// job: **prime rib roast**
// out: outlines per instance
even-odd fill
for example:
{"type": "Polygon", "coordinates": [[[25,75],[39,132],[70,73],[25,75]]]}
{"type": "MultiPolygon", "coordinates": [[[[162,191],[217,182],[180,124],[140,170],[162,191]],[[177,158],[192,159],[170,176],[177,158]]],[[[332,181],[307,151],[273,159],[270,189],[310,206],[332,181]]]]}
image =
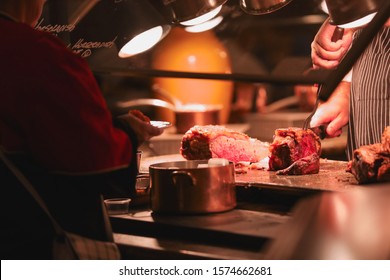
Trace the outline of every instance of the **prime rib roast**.
{"type": "Polygon", "coordinates": [[[182,138],[180,151],[183,157],[189,160],[201,160],[213,158],[224,158],[235,163],[243,161],[248,162],[258,162],[267,157],[268,157],[268,143],[259,141],[258,139],[252,138],[245,134],[240,132],[228,129],[224,126],[218,125],[206,125],[204,126],[194,126],[185,133],[182,138]]]}
{"type": "Polygon", "coordinates": [[[354,151],[353,158],[349,163],[347,171],[351,172],[359,183],[360,184],[385,181],[390,181],[390,125],[384,129],[381,143],[378,143],[370,145],[362,146],[354,151]]]}
{"type": "MultiPolygon", "coordinates": [[[[236,167],[244,163],[254,165],[256,170],[256,163],[262,163],[268,159],[268,169],[275,172],[279,175],[294,175],[315,174],[319,172],[320,168],[321,143],[319,136],[310,129],[306,130],[295,127],[276,129],[273,141],[271,144],[254,139],[243,133],[227,129],[226,127],[215,125],[208,125],[204,126],[194,126],[183,135],[180,151],[183,157],[189,160],[198,160],[214,158],[224,158],[236,163],[236,167]]],[[[353,158],[348,164],[347,171],[352,173],[360,184],[381,181],[390,181],[390,125],[384,129],[381,143],[371,145],[363,146],[355,150],[353,158]]]]}
{"type": "Polygon", "coordinates": [[[277,171],[276,174],[281,175],[294,175],[315,174],[319,172],[320,166],[321,143],[319,138],[311,129],[305,130],[301,128],[293,127],[276,129],[273,141],[269,147],[269,170],[277,171]]]}

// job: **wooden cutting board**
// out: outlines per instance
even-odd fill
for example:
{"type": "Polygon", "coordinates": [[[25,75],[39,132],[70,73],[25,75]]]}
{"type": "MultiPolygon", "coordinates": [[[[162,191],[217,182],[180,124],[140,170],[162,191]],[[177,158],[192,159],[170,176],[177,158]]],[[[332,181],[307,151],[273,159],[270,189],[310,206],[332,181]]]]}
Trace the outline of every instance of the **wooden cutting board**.
{"type": "MultiPolygon", "coordinates": [[[[344,191],[358,186],[357,182],[353,175],[346,172],[347,165],[347,161],[338,161],[323,159],[321,159],[320,166],[320,172],[316,174],[294,176],[288,175],[276,175],[274,171],[260,170],[248,170],[248,172],[244,174],[236,174],[236,186],[263,188],[269,189],[298,192],[301,191],[344,191]]],[[[166,155],[146,158],[141,160],[141,165],[140,172],[144,173],[148,173],[148,169],[151,164],[164,162],[181,161],[186,160],[179,154],[174,154],[170,155],[166,155]]]]}

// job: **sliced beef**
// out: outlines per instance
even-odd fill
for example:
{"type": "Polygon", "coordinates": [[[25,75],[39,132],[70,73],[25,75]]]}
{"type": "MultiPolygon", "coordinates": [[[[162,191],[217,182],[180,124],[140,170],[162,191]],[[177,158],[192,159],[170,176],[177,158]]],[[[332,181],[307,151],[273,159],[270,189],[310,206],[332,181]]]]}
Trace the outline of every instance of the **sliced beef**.
{"type": "Polygon", "coordinates": [[[236,163],[241,161],[252,162],[258,162],[268,156],[268,148],[269,144],[250,137],[243,133],[228,129],[226,127],[217,125],[207,125],[205,126],[194,126],[183,135],[180,151],[184,158],[191,160],[200,160],[212,158],[223,158],[236,163]]]}
{"type": "Polygon", "coordinates": [[[305,130],[295,127],[288,128],[278,129],[275,132],[274,139],[269,148],[270,153],[269,164],[269,169],[275,171],[279,171],[278,174],[285,175],[293,175],[314,174],[319,172],[319,156],[321,152],[321,143],[319,138],[312,130],[305,130]]]}
{"type": "Polygon", "coordinates": [[[387,127],[384,131],[382,137],[382,142],[370,145],[362,146],[354,151],[353,158],[349,165],[348,171],[352,173],[360,184],[385,181],[390,181],[390,127],[387,127]]]}

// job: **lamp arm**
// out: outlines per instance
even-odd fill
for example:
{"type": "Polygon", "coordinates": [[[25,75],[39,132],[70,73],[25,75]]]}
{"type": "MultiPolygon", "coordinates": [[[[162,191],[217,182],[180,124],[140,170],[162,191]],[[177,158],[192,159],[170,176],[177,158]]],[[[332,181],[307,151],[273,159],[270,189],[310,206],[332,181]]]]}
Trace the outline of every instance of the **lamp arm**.
{"type": "Polygon", "coordinates": [[[106,68],[100,68],[98,69],[93,69],[94,75],[104,75],[128,77],[145,78],[163,77],[164,78],[178,78],[201,79],[211,80],[230,81],[250,83],[266,83],[283,85],[306,84],[306,85],[321,84],[325,82],[332,70],[324,69],[315,69],[304,75],[300,74],[293,75],[289,74],[247,74],[235,73],[227,74],[223,73],[189,72],[165,70],[147,69],[128,69],[106,68]]]}
{"type": "Polygon", "coordinates": [[[322,84],[322,88],[319,94],[320,100],[324,101],[328,100],[331,95],[343,78],[351,69],[357,60],[371,42],[372,40],[383,26],[389,18],[390,10],[390,1],[384,1],[383,7],[381,7],[373,19],[363,30],[358,39],[354,43],[349,51],[336,69],[330,73],[326,82],[322,84]]]}

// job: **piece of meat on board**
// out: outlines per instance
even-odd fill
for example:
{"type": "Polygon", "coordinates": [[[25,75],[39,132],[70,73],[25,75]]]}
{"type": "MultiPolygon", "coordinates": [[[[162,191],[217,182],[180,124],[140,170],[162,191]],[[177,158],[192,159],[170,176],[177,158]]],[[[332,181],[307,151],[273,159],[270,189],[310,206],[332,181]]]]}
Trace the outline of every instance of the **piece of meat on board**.
{"type": "Polygon", "coordinates": [[[213,158],[224,158],[235,163],[242,161],[251,162],[258,162],[267,157],[269,144],[250,137],[243,133],[229,129],[223,126],[217,125],[206,125],[204,126],[194,126],[185,133],[182,138],[180,151],[183,157],[189,160],[201,160],[213,158]]]}
{"type": "Polygon", "coordinates": [[[320,166],[320,159],[318,155],[314,153],[310,155],[300,159],[296,161],[286,168],[281,170],[276,171],[277,176],[278,175],[298,175],[311,174],[315,174],[319,172],[320,166]]]}
{"type": "Polygon", "coordinates": [[[385,181],[390,181],[390,125],[383,130],[382,138],[381,143],[378,143],[370,145],[362,146],[355,150],[354,151],[353,158],[349,165],[348,172],[351,172],[359,183],[360,184],[385,181]]]}
{"type": "Polygon", "coordinates": [[[313,131],[295,127],[289,127],[275,130],[274,139],[269,148],[270,153],[269,164],[269,170],[278,171],[277,174],[284,175],[295,175],[314,174],[319,172],[319,156],[321,153],[321,143],[319,138],[313,131]]]}
{"type": "Polygon", "coordinates": [[[354,151],[353,158],[351,164],[350,172],[354,175],[357,181],[361,184],[374,182],[381,181],[385,181],[390,180],[390,157],[385,155],[381,153],[382,147],[381,143],[377,143],[377,144],[362,146],[354,151]]]}
{"type": "Polygon", "coordinates": [[[390,126],[387,126],[384,130],[384,131],[382,135],[382,142],[381,140],[382,146],[381,153],[384,154],[390,155],[390,126]]]}

